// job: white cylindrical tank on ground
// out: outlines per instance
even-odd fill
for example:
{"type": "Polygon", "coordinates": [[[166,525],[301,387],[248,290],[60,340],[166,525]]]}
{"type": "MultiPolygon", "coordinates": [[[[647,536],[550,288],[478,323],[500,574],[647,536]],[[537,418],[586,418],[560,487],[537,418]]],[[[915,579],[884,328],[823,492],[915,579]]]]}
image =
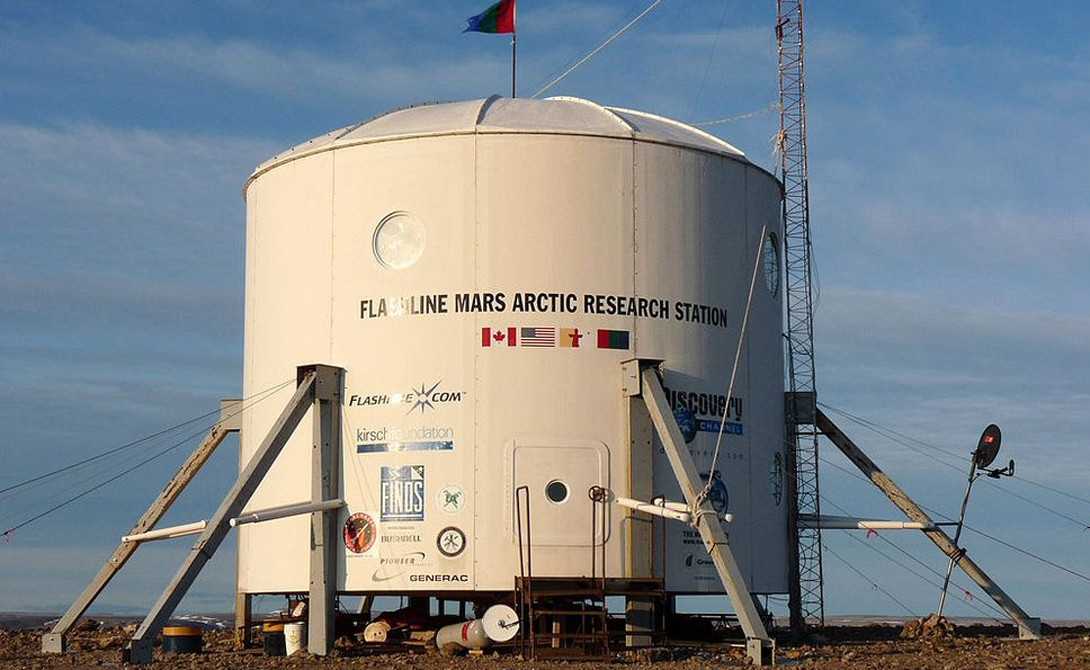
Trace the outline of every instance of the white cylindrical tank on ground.
{"type": "MultiPolygon", "coordinates": [[[[664,360],[665,386],[697,465],[712,481],[712,501],[734,519],[726,528],[750,589],[758,593],[787,591],[781,302],[779,292],[781,185],[734,147],[697,129],[664,118],[575,99],[493,99],[421,106],[395,111],[307,142],[260,165],[246,184],[247,238],[244,387],[247,397],[293,378],[298,365],[320,362],[345,367],[341,522],[338,589],[344,592],[509,592],[520,569],[514,497],[519,486],[530,488],[534,575],[590,575],[592,519],[587,490],[597,484],[623,497],[682,499],[668,462],[657,445],[646,453],[631,449],[620,363],[635,358],[664,360]],[[725,395],[755,256],[765,248],[733,398],[725,395]],[[722,421],[726,421],[719,463],[710,462],[722,421]]],[[[240,527],[239,584],[249,594],[308,590],[309,519],[297,517],[240,527]]],[[[593,541],[604,544],[609,577],[643,577],[662,574],[660,539],[616,507],[593,541]]],[[[668,521],[666,586],[673,593],[723,592],[695,530],[668,521]]],[[[250,510],[293,503],[310,498],[310,430],[295,435],[249,504],[250,510]]],[[[242,457],[252,454],[288,399],[286,390],[246,411],[242,457]]]]}

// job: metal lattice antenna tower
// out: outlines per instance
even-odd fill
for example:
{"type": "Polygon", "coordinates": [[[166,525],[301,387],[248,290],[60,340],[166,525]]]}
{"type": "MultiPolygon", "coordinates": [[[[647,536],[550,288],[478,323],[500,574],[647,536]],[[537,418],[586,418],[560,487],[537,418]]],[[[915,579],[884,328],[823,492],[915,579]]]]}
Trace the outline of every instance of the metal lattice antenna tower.
{"type": "Polygon", "coordinates": [[[820,515],[816,414],[816,396],[812,309],[811,244],[809,221],[807,154],[803,52],[803,0],[777,0],[777,29],[781,123],[778,141],[784,190],[784,241],[789,390],[787,413],[791,447],[788,462],[794,486],[792,527],[795,543],[790,588],[790,608],[792,631],[801,632],[807,619],[824,624],[823,581],[820,529],[813,527],[802,528],[795,522],[800,514],[820,515]]]}

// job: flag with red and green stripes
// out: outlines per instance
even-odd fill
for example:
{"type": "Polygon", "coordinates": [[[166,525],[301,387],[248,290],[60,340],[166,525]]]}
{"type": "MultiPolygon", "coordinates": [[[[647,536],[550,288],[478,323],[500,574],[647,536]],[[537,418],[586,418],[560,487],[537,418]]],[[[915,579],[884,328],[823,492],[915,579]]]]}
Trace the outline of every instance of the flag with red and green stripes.
{"type": "Polygon", "coordinates": [[[629,332],[615,330],[597,329],[597,344],[599,349],[621,349],[626,350],[630,348],[629,344],[629,332]]]}
{"type": "Polygon", "coordinates": [[[515,14],[516,0],[500,0],[480,14],[467,18],[468,25],[463,32],[502,33],[515,33],[515,14]]]}

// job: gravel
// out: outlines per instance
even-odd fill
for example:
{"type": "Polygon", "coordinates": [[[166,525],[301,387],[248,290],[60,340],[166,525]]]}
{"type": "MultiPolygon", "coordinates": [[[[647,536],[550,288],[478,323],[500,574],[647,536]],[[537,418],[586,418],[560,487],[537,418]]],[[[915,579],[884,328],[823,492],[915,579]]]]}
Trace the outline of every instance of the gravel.
{"type": "MultiPolygon", "coordinates": [[[[1083,628],[1052,629],[1041,641],[1023,641],[1010,638],[1011,629],[973,627],[947,634],[902,639],[900,626],[828,627],[814,644],[780,644],[776,658],[779,666],[813,669],[877,669],[1006,670],[1044,668],[1090,670],[1090,630],[1083,628]]],[[[695,670],[711,667],[743,667],[747,664],[738,649],[729,645],[676,645],[658,649],[619,652],[608,662],[523,661],[511,654],[486,653],[481,656],[448,657],[420,647],[393,654],[343,640],[331,657],[319,658],[302,653],[289,657],[265,657],[260,649],[237,650],[231,633],[209,632],[205,633],[203,654],[162,656],[157,649],[153,668],[164,670],[197,670],[281,668],[295,670],[354,668],[394,668],[398,670],[593,670],[623,666],[661,670],[695,670]]],[[[0,630],[0,668],[39,669],[108,668],[121,666],[121,649],[132,634],[131,628],[106,625],[98,627],[84,626],[69,636],[69,653],[62,655],[46,655],[39,653],[42,629],[0,630]]]]}

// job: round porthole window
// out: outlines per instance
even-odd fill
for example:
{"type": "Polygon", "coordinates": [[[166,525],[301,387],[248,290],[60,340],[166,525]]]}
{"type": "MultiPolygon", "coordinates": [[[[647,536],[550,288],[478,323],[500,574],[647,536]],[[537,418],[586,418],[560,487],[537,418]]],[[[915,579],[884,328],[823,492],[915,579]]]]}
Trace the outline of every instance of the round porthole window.
{"type": "Polygon", "coordinates": [[[395,270],[407,268],[415,263],[422,256],[426,243],[426,231],[423,224],[410,214],[403,212],[395,212],[386,216],[377,226],[373,238],[372,244],[375,257],[382,265],[395,270]]]}
{"type": "Polygon", "coordinates": [[[773,233],[769,233],[764,241],[763,254],[762,252],[764,275],[766,282],[766,286],[772,296],[777,297],[780,285],[780,251],[777,236],[773,233]]]}
{"type": "Polygon", "coordinates": [[[568,499],[570,492],[567,484],[559,480],[553,480],[546,485],[545,490],[545,495],[548,500],[555,504],[560,504],[564,502],[568,499]]]}

